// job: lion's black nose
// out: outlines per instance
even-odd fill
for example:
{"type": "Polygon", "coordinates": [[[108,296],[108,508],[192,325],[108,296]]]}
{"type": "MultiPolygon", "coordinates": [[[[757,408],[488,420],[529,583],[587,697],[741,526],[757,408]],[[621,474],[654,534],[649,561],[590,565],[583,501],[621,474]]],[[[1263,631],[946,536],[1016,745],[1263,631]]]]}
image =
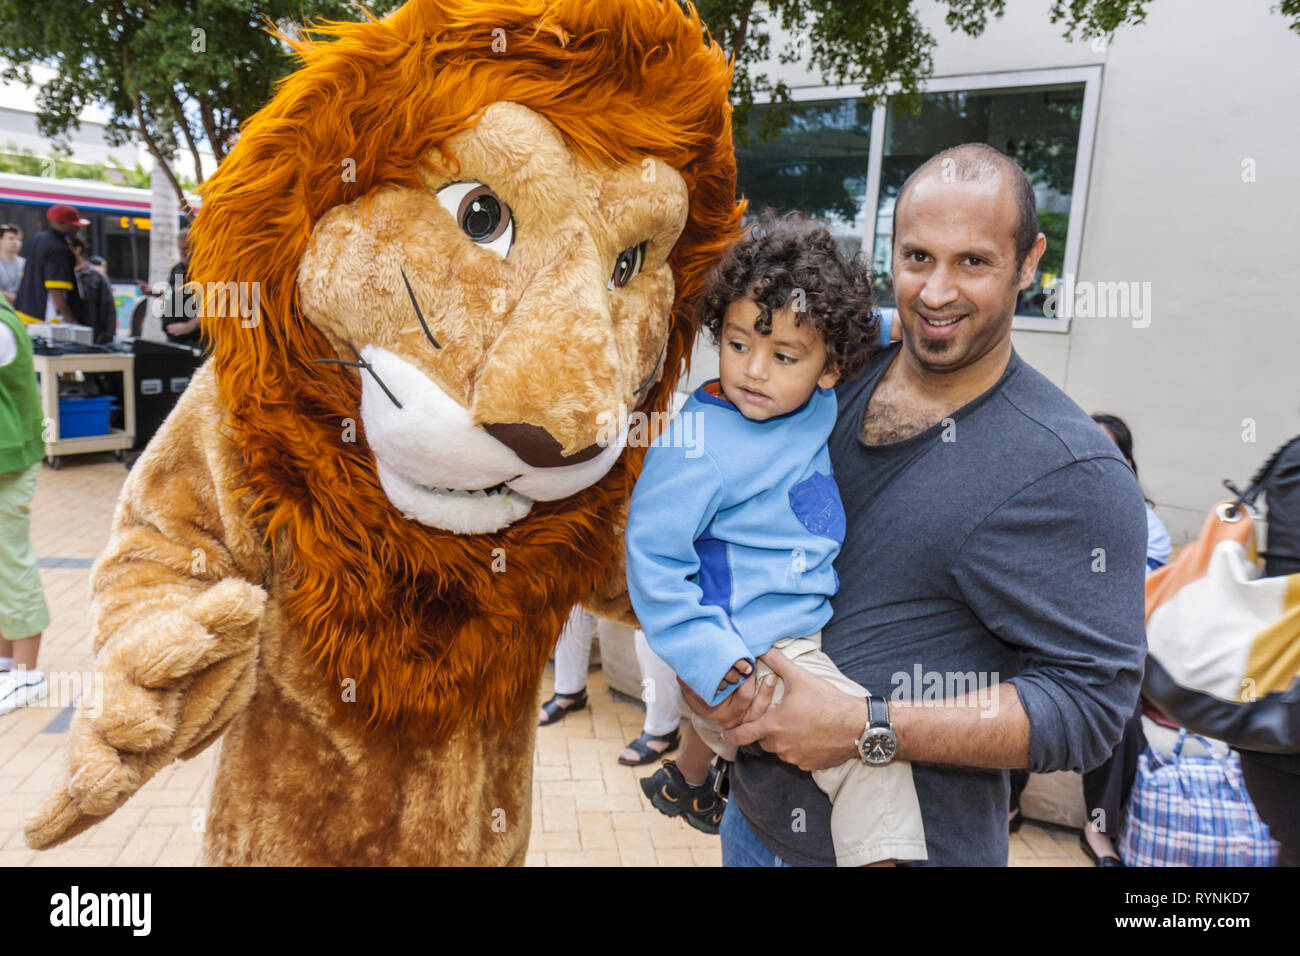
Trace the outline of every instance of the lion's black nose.
{"type": "Polygon", "coordinates": [[[511,449],[522,460],[530,466],[549,468],[577,464],[591,460],[603,451],[601,444],[593,444],[567,457],[562,454],[562,445],[548,431],[538,426],[519,423],[506,424],[487,424],[482,427],[494,438],[511,449]]]}

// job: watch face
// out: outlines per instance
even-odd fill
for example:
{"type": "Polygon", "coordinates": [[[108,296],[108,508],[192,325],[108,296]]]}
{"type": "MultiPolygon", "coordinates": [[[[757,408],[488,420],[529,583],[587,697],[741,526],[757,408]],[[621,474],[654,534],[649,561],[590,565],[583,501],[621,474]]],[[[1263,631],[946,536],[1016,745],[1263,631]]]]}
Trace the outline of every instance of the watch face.
{"type": "Polygon", "coordinates": [[[897,750],[897,740],[894,734],[888,730],[872,730],[867,733],[862,750],[863,758],[867,763],[876,764],[884,764],[892,760],[897,750]]]}

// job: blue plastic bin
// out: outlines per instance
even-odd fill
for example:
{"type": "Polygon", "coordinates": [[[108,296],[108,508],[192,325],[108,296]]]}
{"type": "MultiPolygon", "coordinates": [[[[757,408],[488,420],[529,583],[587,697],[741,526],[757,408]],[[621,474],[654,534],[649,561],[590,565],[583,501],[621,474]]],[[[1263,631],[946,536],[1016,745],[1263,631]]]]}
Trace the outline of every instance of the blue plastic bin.
{"type": "Polygon", "coordinates": [[[110,431],[110,414],[117,406],[116,400],[111,396],[102,396],[90,398],[68,396],[59,399],[59,438],[64,439],[108,435],[110,431]]]}

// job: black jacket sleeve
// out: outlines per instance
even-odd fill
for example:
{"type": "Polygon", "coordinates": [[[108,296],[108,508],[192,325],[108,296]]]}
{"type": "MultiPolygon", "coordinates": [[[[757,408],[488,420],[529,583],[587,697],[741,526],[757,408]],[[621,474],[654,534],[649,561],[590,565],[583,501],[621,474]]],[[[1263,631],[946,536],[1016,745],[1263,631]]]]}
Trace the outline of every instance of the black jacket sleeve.
{"type": "Polygon", "coordinates": [[[1282,451],[1264,488],[1267,506],[1267,521],[1266,576],[1278,576],[1300,572],[1300,437],[1282,451]]]}

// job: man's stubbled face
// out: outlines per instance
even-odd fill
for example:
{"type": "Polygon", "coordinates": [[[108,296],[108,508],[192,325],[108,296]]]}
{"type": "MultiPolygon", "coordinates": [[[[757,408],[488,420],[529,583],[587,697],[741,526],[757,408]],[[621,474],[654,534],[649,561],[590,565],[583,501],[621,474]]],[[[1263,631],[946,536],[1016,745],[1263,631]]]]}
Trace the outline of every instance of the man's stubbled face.
{"type": "Polygon", "coordinates": [[[896,211],[892,269],[902,333],[921,364],[934,371],[954,371],[972,364],[1008,339],[1019,290],[1032,283],[1037,259],[1031,253],[1022,269],[1015,256],[1015,234],[1018,222],[1016,201],[1010,184],[1000,176],[981,181],[944,182],[937,173],[914,181],[896,211]]]}

